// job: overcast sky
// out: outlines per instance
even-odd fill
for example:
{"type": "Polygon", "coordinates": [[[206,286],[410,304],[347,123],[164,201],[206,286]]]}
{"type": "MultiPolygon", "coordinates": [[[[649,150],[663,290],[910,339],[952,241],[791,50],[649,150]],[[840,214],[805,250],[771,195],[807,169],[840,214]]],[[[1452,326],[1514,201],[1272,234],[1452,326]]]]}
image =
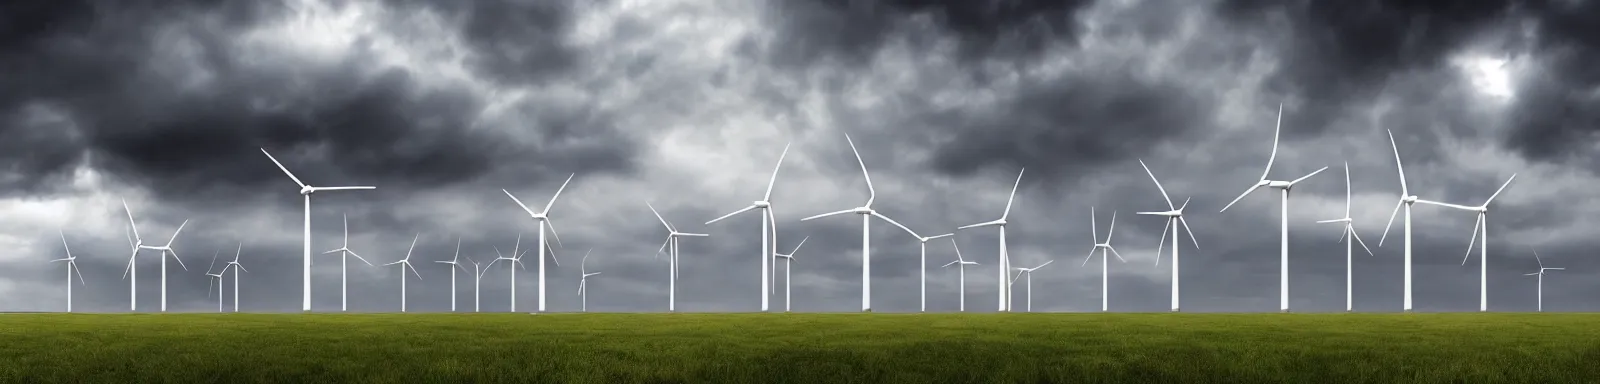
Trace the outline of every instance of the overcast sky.
{"type": "MultiPolygon", "coordinates": [[[[73,288],[75,311],[128,311],[126,200],[146,244],[164,244],[183,220],[189,220],[173,247],[187,268],[167,263],[169,311],[213,311],[204,272],[213,255],[242,247],[241,310],[294,313],[302,305],[301,202],[297,186],[257,149],[266,148],[302,180],[318,186],[376,185],[376,191],[320,191],[311,205],[314,311],[339,309],[339,258],[319,253],[341,246],[341,215],[349,215],[350,247],[377,265],[401,259],[417,234],[407,308],[412,311],[450,310],[449,260],[459,237],[461,257],[487,262],[522,236],[524,250],[536,243],[536,223],[500,191],[542,207],[570,173],[576,175],[550,210],[562,242],[548,268],[547,311],[576,311],[580,258],[590,250],[590,311],[665,311],[668,263],[653,256],[667,233],[645,204],[648,200],[682,231],[711,234],[682,240],[679,311],[752,311],[760,309],[759,214],[749,213],[707,226],[704,222],[759,200],[783,147],[791,144],[773,193],[781,253],[810,236],[794,262],[792,296],[795,311],[857,311],[861,304],[860,220],[852,214],[800,222],[803,217],[862,205],[868,189],[844,136],[854,139],[877,191],[874,208],[926,236],[1000,217],[1017,172],[1025,169],[1007,227],[1014,267],[1058,261],[1032,275],[1034,311],[1095,311],[1100,307],[1099,256],[1086,267],[1092,206],[1103,237],[1116,211],[1115,246],[1127,260],[1109,266],[1112,311],[1166,311],[1169,304],[1170,260],[1155,261],[1163,218],[1132,213],[1169,209],[1138,161],[1142,158],[1175,201],[1192,198],[1185,214],[1198,243],[1180,242],[1184,311],[1276,311],[1279,293],[1279,202],[1275,191],[1257,191],[1223,213],[1217,211],[1258,179],[1269,156],[1278,108],[1283,105],[1281,144],[1268,178],[1286,180],[1331,167],[1295,187],[1289,206],[1290,304],[1295,311],[1343,311],[1346,249],[1337,224],[1315,224],[1345,214],[1344,162],[1349,163],[1355,229],[1376,255],[1354,248],[1354,304],[1357,311],[1400,311],[1403,273],[1400,217],[1378,247],[1401,190],[1386,129],[1393,132],[1412,192],[1426,199],[1477,206],[1515,173],[1488,213],[1488,308],[1499,312],[1535,309],[1535,248],[1553,270],[1543,284],[1546,311],[1600,310],[1600,263],[1594,255],[1600,164],[1600,2],[1583,0],[1457,4],[1371,1],[901,1],[887,0],[427,1],[6,1],[0,14],[0,311],[57,311],[65,308],[63,232],[87,283],[73,288]]],[[[1480,269],[1476,246],[1464,267],[1475,213],[1419,204],[1414,207],[1414,298],[1417,311],[1476,311],[1480,269]]],[[[909,234],[877,220],[872,225],[873,308],[881,313],[918,310],[918,244],[909,234]]],[[[973,265],[967,272],[967,310],[995,311],[998,231],[983,227],[954,236],[973,265]]],[[[400,270],[350,261],[350,311],[398,311],[400,270]]],[[[951,241],[937,240],[927,246],[928,310],[955,311],[958,286],[951,241]]],[[[139,312],[160,309],[160,256],[148,251],[137,256],[139,312]]],[[[507,311],[512,287],[509,264],[497,263],[482,276],[482,310],[507,311]]],[[[516,276],[517,310],[537,309],[537,264],[532,252],[516,276]]],[[[472,274],[457,271],[458,309],[472,310],[472,274]]],[[[1027,291],[1017,282],[1014,306],[1024,311],[1027,291]]],[[[783,309],[781,279],[772,308],[783,309]]]]}

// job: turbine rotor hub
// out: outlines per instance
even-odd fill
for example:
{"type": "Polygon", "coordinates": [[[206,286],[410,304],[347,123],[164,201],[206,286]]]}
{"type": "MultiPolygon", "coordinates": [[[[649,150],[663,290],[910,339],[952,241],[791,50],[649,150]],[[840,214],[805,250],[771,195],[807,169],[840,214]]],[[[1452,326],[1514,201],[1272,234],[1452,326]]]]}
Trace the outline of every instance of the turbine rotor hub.
{"type": "Polygon", "coordinates": [[[852,210],[851,213],[860,214],[866,215],[875,212],[869,207],[862,206],[864,207],[858,207],[852,210]]]}
{"type": "Polygon", "coordinates": [[[307,185],[308,186],[302,186],[302,187],[299,192],[302,195],[309,195],[313,193],[315,189],[311,186],[307,185]]]}
{"type": "Polygon", "coordinates": [[[759,208],[767,208],[771,206],[770,202],[766,201],[755,201],[753,204],[754,207],[759,208]]]}

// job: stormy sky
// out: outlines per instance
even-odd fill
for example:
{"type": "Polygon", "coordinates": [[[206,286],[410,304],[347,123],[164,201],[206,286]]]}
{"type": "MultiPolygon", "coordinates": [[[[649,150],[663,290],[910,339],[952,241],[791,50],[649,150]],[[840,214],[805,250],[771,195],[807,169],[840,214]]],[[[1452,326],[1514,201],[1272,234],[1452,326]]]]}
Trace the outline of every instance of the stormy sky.
{"type": "MultiPolygon", "coordinates": [[[[1401,193],[1387,130],[1392,131],[1411,191],[1423,199],[1475,206],[1516,173],[1515,181],[1488,206],[1488,297],[1490,311],[1534,311],[1538,250],[1550,272],[1543,283],[1545,311],[1600,310],[1600,1],[795,0],[8,1],[0,5],[0,311],[64,311],[63,233],[87,283],[73,287],[74,311],[119,312],[130,310],[126,200],[146,245],[166,243],[178,226],[189,220],[173,246],[184,265],[167,264],[168,311],[215,311],[207,293],[209,256],[241,248],[243,312],[299,312],[302,282],[300,188],[260,152],[267,149],[301,180],[316,186],[377,185],[376,191],[326,191],[312,197],[313,310],[337,311],[340,261],[322,252],[342,245],[341,217],[349,216],[349,248],[381,266],[403,258],[413,237],[420,236],[411,257],[422,280],[409,275],[407,310],[450,310],[449,260],[459,238],[462,261],[536,245],[536,223],[500,190],[541,209],[569,175],[575,175],[550,211],[562,242],[547,265],[547,311],[575,311],[582,255],[588,253],[590,311],[664,311],[667,307],[668,263],[655,255],[667,232],[646,205],[647,201],[682,231],[711,235],[681,240],[679,311],[757,311],[760,305],[759,214],[747,213],[709,225],[704,222],[758,201],[785,145],[791,145],[773,189],[780,253],[809,237],[793,263],[792,308],[796,311],[859,311],[861,282],[860,219],[850,214],[801,222],[800,218],[860,206],[868,189],[844,135],[856,144],[876,190],[873,208],[925,236],[1000,217],[1019,171],[1023,173],[1006,228],[1014,267],[1057,261],[1032,275],[1033,311],[1099,311],[1099,255],[1085,267],[1091,236],[1091,206],[1103,237],[1117,214],[1113,244],[1128,261],[1110,263],[1110,306],[1113,311],[1167,311],[1170,285],[1169,259],[1155,265],[1163,218],[1133,213],[1169,209],[1159,190],[1139,165],[1141,158],[1184,211],[1197,243],[1181,241],[1182,306],[1186,312],[1277,311],[1279,294],[1279,202],[1275,191],[1257,191],[1221,213],[1227,203],[1256,182],[1271,151],[1277,112],[1282,105],[1281,142],[1268,179],[1293,179],[1329,167],[1294,187],[1289,209],[1290,307],[1295,311],[1343,311],[1346,248],[1338,225],[1315,222],[1344,216],[1346,163],[1352,188],[1350,217],[1374,256],[1356,246],[1353,305],[1357,311],[1400,311],[1403,280],[1401,223],[1398,216],[1381,246],[1385,226],[1401,193]]],[[[1419,204],[1413,207],[1414,297],[1416,311],[1476,311],[1480,269],[1476,244],[1463,267],[1475,212],[1419,204]]],[[[918,241],[879,219],[871,224],[873,309],[880,312],[917,311],[918,241]]],[[[964,229],[954,237],[967,260],[967,311],[996,311],[998,230],[964,229]]],[[[352,260],[348,272],[350,311],[398,311],[400,270],[352,260]]],[[[954,311],[957,305],[956,259],[947,238],[927,243],[928,311],[954,311]]],[[[161,286],[159,253],[143,251],[135,260],[140,312],[159,310],[161,286]]],[[[508,311],[513,286],[509,263],[496,263],[481,278],[483,311],[508,311]]],[[[516,310],[538,308],[537,255],[516,275],[516,310]]],[[[458,310],[472,311],[474,275],[457,272],[458,310]]],[[[1015,310],[1026,310],[1024,281],[1015,283],[1015,310]]],[[[773,309],[783,309],[780,263],[773,309]]]]}

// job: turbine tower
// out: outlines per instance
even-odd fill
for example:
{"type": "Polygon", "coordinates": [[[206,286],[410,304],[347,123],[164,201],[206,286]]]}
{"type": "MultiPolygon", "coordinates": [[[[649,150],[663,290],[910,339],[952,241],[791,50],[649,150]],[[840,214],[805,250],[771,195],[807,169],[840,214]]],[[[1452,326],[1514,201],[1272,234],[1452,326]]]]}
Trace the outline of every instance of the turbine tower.
{"type": "Polygon", "coordinates": [[[1324,167],[1292,181],[1285,181],[1271,180],[1267,178],[1276,155],[1281,128],[1282,104],[1280,104],[1274,135],[1273,146],[1269,159],[1258,182],[1250,187],[1218,212],[1224,212],[1230,207],[1252,192],[1263,186],[1279,189],[1281,193],[1280,250],[1280,312],[1289,312],[1288,288],[1288,203],[1290,191],[1294,185],[1315,175],[1328,168],[1324,167]]]}
{"type": "Polygon", "coordinates": [[[372,264],[348,248],[348,219],[346,214],[343,221],[343,245],[339,248],[322,253],[325,254],[331,254],[337,252],[340,254],[341,268],[341,311],[347,311],[347,297],[348,265],[347,261],[349,256],[353,256],[367,265],[372,266],[372,264]]]}
{"type": "MultiPolygon", "coordinates": [[[[506,260],[512,263],[510,278],[510,282],[511,290],[514,292],[516,288],[516,271],[519,267],[526,271],[525,265],[521,262],[521,258],[529,251],[520,249],[520,239],[521,235],[519,234],[513,248],[512,257],[506,257],[498,250],[497,245],[494,249],[499,257],[494,261],[502,260],[506,260]]],[[[513,293],[509,306],[511,312],[515,312],[515,297],[513,293]]],[[[552,251],[551,256],[552,260],[556,260],[552,251]]],[[[559,266],[558,260],[555,265],[559,266]]]]}
{"type": "Polygon", "coordinates": [[[785,269],[785,312],[790,312],[790,295],[792,263],[794,259],[794,255],[801,247],[808,240],[809,236],[802,239],[790,253],[786,254],[775,254],[775,257],[784,259],[785,269]]]}
{"type": "Polygon", "coordinates": [[[455,312],[457,308],[456,301],[457,296],[456,291],[457,284],[456,275],[456,269],[461,266],[458,263],[460,256],[459,252],[461,240],[458,236],[458,243],[456,248],[455,255],[451,260],[445,261],[434,261],[437,263],[446,264],[450,265],[451,275],[451,312],[455,312]]]}
{"type": "Polygon", "coordinates": [[[373,190],[376,186],[315,187],[304,183],[293,174],[283,165],[268,153],[264,148],[259,148],[267,157],[301,188],[299,192],[303,197],[304,203],[303,226],[303,294],[302,311],[311,311],[311,261],[310,208],[311,196],[314,192],[328,190],[373,190]]]}
{"type": "Polygon", "coordinates": [[[1538,276],[1537,299],[1538,312],[1542,312],[1542,283],[1543,277],[1548,270],[1563,270],[1566,268],[1557,268],[1543,267],[1542,260],[1538,255],[1536,250],[1533,251],[1540,268],[1538,272],[1525,274],[1525,276],[1538,276]]]}
{"type": "Polygon", "coordinates": [[[1190,198],[1185,199],[1182,205],[1174,206],[1171,199],[1145,163],[1140,158],[1139,163],[1155,183],[1169,207],[1169,211],[1153,212],[1137,212],[1135,214],[1163,216],[1167,218],[1162,234],[1162,238],[1158,242],[1156,261],[1156,266],[1159,266],[1161,250],[1164,245],[1167,233],[1167,229],[1171,229],[1172,240],[1173,244],[1171,268],[1172,281],[1171,286],[1171,311],[1176,312],[1180,311],[1179,289],[1180,285],[1179,274],[1179,241],[1178,224],[1180,224],[1198,249],[1198,243],[1182,215],[1190,198]]]}
{"type": "Polygon", "coordinates": [[[1114,210],[1113,215],[1105,242],[1100,242],[1097,229],[1097,219],[1094,211],[1094,207],[1091,207],[1091,220],[1092,238],[1095,243],[1086,257],[1082,266],[1086,266],[1088,261],[1093,258],[1095,251],[1100,251],[1102,258],[1102,312],[1108,311],[1108,257],[1113,255],[1118,258],[1120,262],[1127,263],[1114,248],[1110,243],[1111,238],[1114,233],[1116,214],[1114,210]]]}
{"type": "Polygon", "coordinates": [[[965,281],[964,277],[965,275],[964,270],[967,265],[978,265],[978,263],[970,261],[965,261],[962,257],[957,244],[954,238],[952,238],[952,243],[957,255],[957,260],[948,263],[941,267],[942,268],[954,265],[958,266],[959,282],[958,288],[959,302],[959,311],[964,312],[964,308],[965,296],[964,291],[965,281]]]}
{"type": "Polygon", "coordinates": [[[86,282],[82,278],[80,269],[77,266],[75,261],[76,257],[71,255],[70,248],[67,243],[62,232],[58,229],[58,234],[61,237],[67,257],[60,259],[51,260],[51,262],[58,262],[65,261],[67,268],[67,293],[66,312],[72,312],[72,289],[70,283],[73,275],[76,273],[82,285],[86,285],[86,282]]]}
{"type": "Polygon", "coordinates": [[[670,245],[669,256],[669,312],[675,311],[675,282],[678,276],[678,259],[679,253],[678,244],[678,238],[683,236],[698,237],[708,237],[708,234],[679,232],[654,209],[652,204],[647,201],[647,206],[669,232],[668,237],[656,254],[658,255],[664,250],[668,250],[670,245]]]}
{"type": "Polygon", "coordinates": [[[214,252],[214,256],[212,262],[208,265],[208,269],[205,274],[208,276],[208,298],[210,297],[212,285],[215,285],[217,291],[218,309],[219,314],[223,311],[224,298],[222,294],[223,285],[221,284],[223,275],[220,271],[216,273],[211,272],[215,265],[215,262],[218,256],[217,252],[214,252]]]}
{"type": "Polygon", "coordinates": [[[922,236],[918,234],[906,227],[892,221],[890,222],[911,235],[919,241],[920,251],[920,265],[919,269],[920,279],[920,312],[926,312],[926,243],[931,240],[954,236],[954,233],[949,233],[933,236],[922,236]]]}
{"type": "MultiPolygon", "coordinates": [[[[554,203],[564,189],[575,175],[573,172],[552,197],[542,211],[536,212],[532,210],[513,195],[504,189],[501,190],[524,210],[534,220],[538,222],[539,256],[538,262],[539,272],[539,291],[538,312],[544,312],[546,307],[545,278],[546,273],[544,261],[545,253],[549,246],[545,236],[545,230],[547,226],[551,234],[555,239],[557,246],[561,245],[558,234],[548,214],[554,203]]],[[[514,305],[516,288],[513,284],[511,288],[512,306],[511,310],[515,311],[514,305]]]]}
{"type": "Polygon", "coordinates": [[[1487,291],[1486,287],[1487,277],[1487,218],[1488,206],[1514,179],[1517,174],[1513,174],[1504,184],[1481,205],[1473,207],[1423,200],[1417,202],[1476,212],[1477,219],[1467,252],[1463,260],[1462,265],[1470,258],[1472,244],[1477,242],[1480,246],[1480,312],[1487,311],[1487,291]],[[1482,241],[1477,241],[1481,232],[1482,241]]]}
{"type": "Polygon", "coordinates": [[[161,252],[161,267],[162,271],[161,284],[161,312],[166,312],[166,256],[170,254],[174,260],[178,261],[181,267],[186,271],[188,270],[171,247],[176,238],[186,224],[188,220],[186,220],[180,225],[166,244],[161,246],[148,246],[143,244],[142,239],[139,235],[131,211],[127,206],[125,200],[122,201],[128,216],[133,237],[135,241],[133,255],[130,257],[128,266],[124,273],[131,272],[134,264],[134,256],[136,256],[139,249],[154,250],[161,252]]]}
{"type": "Polygon", "coordinates": [[[862,312],[871,312],[870,245],[870,218],[875,216],[899,227],[904,228],[904,226],[872,209],[871,205],[875,198],[875,191],[870,180],[870,176],[859,153],[850,137],[846,134],[847,141],[861,166],[866,183],[869,190],[869,197],[863,206],[855,208],[816,215],[802,219],[801,222],[819,218],[848,213],[858,214],[862,216],[862,275],[863,279],[862,290],[862,312]]]}
{"type": "Polygon", "coordinates": [[[1018,272],[1018,276],[1025,279],[1025,286],[1026,290],[1025,294],[1026,306],[1026,312],[1031,312],[1031,273],[1053,262],[1053,260],[1050,260],[1040,265],[1032,268],[1015,268],[1018,272]]]}
{"type": "Polygon", "coordinates": [[[585,267],[587,258],[592,250],[592,248],[586,252],[580,263],[580,283],[578,287],[578,295],[580,299],[580,308],[581,312],[587,312],[586,305],[587,292],[586,288],[587,278],[593,276],[601,274],[601,272],[587,273],[585,267]]]}
{"type": "Polygon", "coordinates": [[[1384,233],[1380,239],[1380,247],[1382,246],[1393,223],[1395,217],[1403,206],[1405,211],[1404,222],[1404,288],[1403,311],[1411,312],[1413,308],[1412,293],[1412,237],[1411,210],[1414,203],[1421,201],[1418,196],[1412,195],[1409,191],[1397,147],[1391,131],[1387,131],[1395,155],[1397,170],[1400,179],[1401,193],[1396,205],[1385,227],[1384,233]]]}
{"type": "MultiPolygon", "coordinates": [[[[497,259],[488,263],[490,264],[480,266],[477,262],[468,256],[468,260],[474,267],[474,312],[480,312],[480,305],[481,279],[488,269],[497,259]]],[[[457,267],[464,268],[463,266],[457,265],[457,267]]]]}
{"type": "Polygon", "coordinates": [[[1011,294],[1008,279],[1009,259],[1006,232],[1007,219],[1021,178],[1025,169],[1020,170],[1002,215],[999,219],[991,221],[958,227],[958,230],[975,228],[987,226],[999,226],[999,249],[997,267],[999,272],[998,289],[999,312],[1011,311],[1010,302],[1011,294]]]}
{"type": "Polygon", "coordinates": [[[401,312],[406,312],[406,296],[405,271],[409,269],[413,274],[417,276],[420,281],[421,277],[408,260],[411,255],[417,240],[420,236],[418,233],[414,238],[413,242],[408,250],[406,257],[398,261],[382,265],[384,266],[400,264],[402,269],[401,278],[402,282],[401,287],[401,312]]]}
{"type": "Polygon", "coordinates": [[[744,212],[760,208],[763,217],[762,226],[762,237],[761,264],[762,286],[761,311],[765,312],[769,311],[769,299],[772,294],[771,288],[775,270],[770,264],[769,254],[776,254],[776,240],[775,219],[771,211],[771,205],[770,201],[772,192],[778,172],[789,148],[787,143],[780,156],[772,174],[765,194],[762,200],[756,201],[750,206],[706,222],[705,226],[744,212]]]}
{"type": "Polygon", "coordinates": [[[1371,251],[1353,228],[1353,220],[1350,216],[1351,210],[1351,191],[1348,162],[1344,163],[1347,188],[1346,210],[1343,218],[1317,221],[1317,223],[1343,223],[1344,227],[1339,241],[1343,242],[1348,238],[1355,240],[1347,243],[1346,274],[1346,311],[1351,312],[1353,307],[1352,280],[1352,265],[1353,245],[1359,243],[1369,255],[1374,255],[1371,251]]]}
{"type": "MultiPolygon", "coordinates": [[[[242,251],[242,243],[241,241],[236,249],[236,256],[234,260],[227,263],[223,269],[219,274],[226,274],[230,268],[234,269],[234,305],[233,312],[237,313],[239,310],[239,271],[248,272],[239,262],[239,258],[242,251]]],[[[219,296],[220,294],[220,286],[219,288],[219,296]]]]}

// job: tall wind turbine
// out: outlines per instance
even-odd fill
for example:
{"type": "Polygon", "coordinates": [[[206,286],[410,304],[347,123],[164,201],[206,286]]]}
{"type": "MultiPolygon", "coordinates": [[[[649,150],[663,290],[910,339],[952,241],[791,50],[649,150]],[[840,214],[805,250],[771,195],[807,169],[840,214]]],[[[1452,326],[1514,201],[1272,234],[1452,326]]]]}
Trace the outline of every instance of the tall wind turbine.
{"type": "Polygon", "coordinates": [[[870,218],[875,216],[903,229],[904,226],[872,209],[871,205],[875,198],[875,191],[870,180],[870,176],[859,153],[850,137],[846,134],[847,141],[861,166],[866,183],[869,190],[869,197],[864,205],[850,209],[816,215],[802,219],[801,221],[808,221],[814,219],[841,214],[850,213],[862,215],[863,230],[862,235],[862,275],[863,279],[862,290],[862,312],[871,312],[870,247],[870,218]]]}
{"type": "Polygon", "coordinates": [[[1386,130],[1388,134],[1395,155],[1397,170],[1400,179],[1401,193],[1394,209],[1385,227],[1384,233],[1380,239],[1380,247],[1382,246],[1397,214],[1403,205],[1405,210],[1404,223],[1404,289],[1403,310],[1410,313],[1413,309],[1412,292],[1412,260],[1411,209],[1414,203],[1422,201],[1417,195],[1412,195],[1409,191],[1397,147],[1391,131],[1386,130]]]}
{"type": "Polygon", "coordinates": [[[1477,219],[1471,240],[1469,240],[1468,250],[1463,260],[1462,265],[1470,258],[1471,246],[1477,242],[1480,246],[1480,260],[1481,264],[1480,275],[1480,312],[1487,311],[1487,292],[1486,288],[1487,274],[1487,218],[1488,206],[1514,179],[1517,174],[1513,174],[1502,186],[1481,205],[1472,207],[1424,200],[1417,201],[1423,203],[1476,212],[1477,219]],[[1482,241],[1477,241],[1481,232],[1482,241]]]}
{"type": "Polygon", "coordinates": [[[1106,239],[1103,243],[1099,239],[1097,229],[1097,219],[1094,211],[1094,207],[1091,207],[1091,225],[1094,244],[1084,261],[1083,265],[1086,266],[1088,261],[1093,258],[1095,251],[1100,251],[1102,258],[1102,312],[1108,311],[1108,256],[1113,255],[1118,258],[1120,262],[1127,263],[1114,248],[1110,243],[1111,238],[1114,233],[1116,214],[1114,210],[1106,239]]]}
{"type": "Polygon", "coordinates": [[[456,288],[457,284],[456,279],[456,269],[461,266],[458,262],[460,256],[459,252],[461,240],[458,236],[458,243],[456,248],[455,255],[451,260],[445,261],[434,261],[438,263],[446,264],[450,265],[451,273],[451,312],[455,312],[457,307],[456,304],[456,297],[457,299],[456,288]]]}
{"type": "Polygon", "coordinates": [[[1040,265],[1032,268],[1016,268],[1020,277],[1021,275],[1025,280],[1025,288],[1026,312],[1031,312],[1031,273],[1053,262],[1053,260],[1050,260],[1040,265]]]}
{"type": "Polygon", "coordinates": [[[989,226],[999,226],[999,243],[998,266],[999,276],[998,285],[999,311],[1011,311],[1010,302],[1011,294],[1008,281],[1009,259],[1005,226],[1021,178],[1025,169],[1020,171],[1002,215],[999,219],[987,222],[958,227],[958,230],[989,226]]]}
{"type": "Polygon", "coordinates": [[[1155,183],[1169,207],[1168,211],[1155,212],[1149,211],[1135,213],[1141,215],[1150,215],[1163,216],[1167,218],[1158,246],[1155,265],[1159,266],[1161,250],[1164,245],[1167,233],[1167,229],[1171,229],[1172,240],[1173,244],[1171,268],[1172,279],[1171,288],[1171,311],[1176,312],[1180,311],[1179,289],[1180,285],[1179,274],[1179,241],[1178,224],[1180,224],[1198,249],[1198,243],[1182,215],[1190,198],[1185,199],[1182,205],[1175,206],[1162,186],[1144,162],[1140,158],[1139,163],[1155,183]]]}
{"type": "Polygon", "coordinates": [[[87,285],[83,279],[80,271],[75,262],[76,257],[71,255],[69,246],[68,246],[63,234],[58,229],[58,234],[61,237],[67,257],[61,259],[51,260],[51,262],[56,262],[65,261],[67,268],[67,299],[66,308],[67,312],[72,312],[72,290],[70,282],[75,272],[79,276],[80,284],[87,285]]]}
{"type": "Polygon", "coordinates": [[[578,289],[578,294],[580,298],[580,304],[581,312],[587,312],[586,307],[586,300],[587,294],[586,285],[588,277],[601,274],[601,272],[587,273],[585,267],[587,258],[592,250],[590,248],[585,254],[580,263],[580,283],[578,289]]]}
{"type": "Polygon", "coordinates": [[[215,285],[217,291],[218,309],[219,313],[223,312],[224,297],[222,293],[223,286],[222,281],[223,274],[220,272],[212,273],[218,254],[214,251],[214,256],[205,274],[208,276],[208,298],[210,297],[212,285],[215,285]]]}
{"type": "Polygon", "coordinates": [[[408,250],[406,257],[398,261],[382,265],[384,266],[400,264],[402,269],[401,278],[402,282],[401,287],[401,312],[406,312],[406,296],[405,271],[409,269],[420,280],[421,278],[409,261],[411,255],[417,240],[420,236],[418,233],[414,238],[413,242],[408,250]]]}
{"type": "Polygon", "coordinates": [[[775,257],[784,259],[785,269],[785,312],[790,312],[790,292],[792,277],[792,263],[794,259],[794,255],[801,247],[808,240],[809,236],[802,239],[790,253],[786,254],[775,254],[775,257]]]}
{"type": "Polygon", "coordinates": [[[374,186],[315,187],[304,183],[293,174],[283,165],[268,153],[265,149],[260,149],[266,156],[301,188],[299,192],[303,197],[304,202],[303,225],[303,294],[302,311],[311,311],[311,261],[310,208],[311,196],[314,192],[328,190],[373,190],[374,186]]]}
{"type": "Polygon", "coordinates": [[[372,264],[348,248],[348,219],[346,214],[344,220],[343,245],[339,248],[322,253],[325,254],[331,254],[339,251],[341,264],[341,311],[347,311],[347,297],[348,265],[347,261],[349,256],[353,256],[367,265],[372,266],[372,264]]]}
{"type": "Polygon", "coordinates": [[[769,254],[776,254],[775,227],[775,220],[770,209],[770,199],[777,175],[789,147],[787,143],[780,156],[772,174],[765,194],[762,200],[756,201],[750,206],[706,222],[707,225],[753,209],[760,209],[763,216],[762,227],[762,241],[761,260],[762,288],[761,311],[765,312],[769,310],[769,299],[772,294],[771,290],[773,273],[768,271],[775,271],[770,264],[769,254]]]}
{"type": "Polygon", "coordinates": [[[1324,167],[1292,181],[1267,180],[1276,154],[1281,128],[1282,104],[1280,104],[1277,122],[1275,127],[1273,147],[1266,166],[1257,182],[1218,212],[1224,212],[1230,207],[1252,192],[1263,186],[1279,189],[1281,193],[1280,250],[1280,312],[1289,312],[1288,295],[1288,202],[1290,191],[1295,184],[1307,179],[1328,168],[1324,167]]]}
{"type": "MultiPolygon", "coordinates": [[[[220,274],[226,274],[229,268],[234,269],[234,305],[233,312],[239,312],[239,271],[248,272],[239,262],[239,258],[242,251],[242,243],[241,241],[236,249],[236,256],[234,260],[227,263],[220,274]]],[[[220,294],[220,286],[219,288],[219,296],[220,294]]]]}
{"type": "Polygon", "coordinates": [[[162,276],[161,279],[161,311],[166,312],[166,256],[170,254],[174,260],[178,261],[181,267],[186,271],[188,270],[171,247],[176,238],[186,224],[188,220],[186,220],[180,225],[166,244],[161,246],[148,246],[143,244],[142,239],[139,235],[131,211],[127,206],[124,199],[123,204],[128,215],[132,229],[133,238],[135,239],[134,251],[134,255],[130,256],[129,265],[124,272],[131,272],[134,264],[133,256],[137,256],[137,249],[156,250],[162,252],[161,261],[162,276]]]}
{"type": "MultiPolygon", "coordinates": [[[[545,236],[545,230],[547,226],[551,234],[555,239],[557,246],[561,245],[558,234],[548,214],[554,203],[564,189],[575,175],[573,172],[552,197],[542,211],[536,212],[532,210],[513,195],[504,189],[501,190],[523,209],[531,218],[539,223],[538,229],[539,249],[538,269],[539,277],[539,291],[538,312],[544,312],[546,307],[545,278],[546,272],[544,263],[546,250],[550,249],[545,236]]],[[[515,295],[516,290],[514,285],[511,290],[511,295],[513,304],[512,311],[514,311],[515,295]]]]}
{"type": "Polygon", "coordinates": [[[678,260],[679,252],[678,243],[679,237],[685,236],[696,237],[708,237],[708,234],[679,232],[666,220],[654,209],[652,204],[647,201],[647,206],[669,232],[666,240],[656,254],[660,254],[664,250],[671,249],[668,251],[669,259],[669,312],[675,311],[675,282],[678,276],[678,260]]]}
{"type": "Polygon", "coordinates": [[[1347,242],[1347,255],[1346,262],[1347,266],[1346,283],[1346,312],[1352,311],[1353,298],[1352,291],[1352,265],[1353,245],[1359,243],[1370,256],[1374,254],[1371,251],[1353,228],[1353,220],[1350,216],[1351,206],[1351,192],[1348,163],[1344,163],[1347,188],[1346,210],[1343,218],[1317,221],[1317,223],[1343,223],[1344,227],[1339,241],[1343,242],[1347,238],[1354,239],[1354,242],[1347,242]]]}
{"type": "Polygon", "coordinates": [[[1540,268],[1538,272],[1526,274],[1524,276],[1538,276],[1537,299],[1538,312],[1542,312],[1542,283],[1543,277],[1548,270],[1563,270],[1566,268],[1557,268],[1543,267],[1542,260],[1538,255],[1536,250],[1533,251],[1540,268]]]}
{"type": "Polygon", "coordinates": [[[959,311],[964,312],[964,308],[965,296],[964,291],[965,281],[964,277],[965,275],[964,270],[967,265],[978,265],[978,263],[971,261],[965,261],[962,257],[957,244],[954,238],[952,238],[952,243],[957,255],[957,260],[948,263],[941,267],[942,268],[954,265],[958,266],[959,283],[958,287],[959,303],[959,311]]]}
{"type": "Polygon", "coordinates": [[[921,278],[921,290],[920,311],[925,313],[926,309],[926,243],[931,240],[953,236],[955,233],[949,233],[933,236],[922,236],[906,227],[890,221],[893,224],[910,234],[915,238],[919,240],[920,250],[920,264],[919,271],[921,278]]]}
{"type": "Polygon", "coordinates": [[[480,307],[481,279],[493,263],[499,259],[492,261],[489,264],[480,266],[477,262],[470,257],[467,257],[468,261],[473,265],[474,273],[474,312],[480,312],[480,307]]]}

